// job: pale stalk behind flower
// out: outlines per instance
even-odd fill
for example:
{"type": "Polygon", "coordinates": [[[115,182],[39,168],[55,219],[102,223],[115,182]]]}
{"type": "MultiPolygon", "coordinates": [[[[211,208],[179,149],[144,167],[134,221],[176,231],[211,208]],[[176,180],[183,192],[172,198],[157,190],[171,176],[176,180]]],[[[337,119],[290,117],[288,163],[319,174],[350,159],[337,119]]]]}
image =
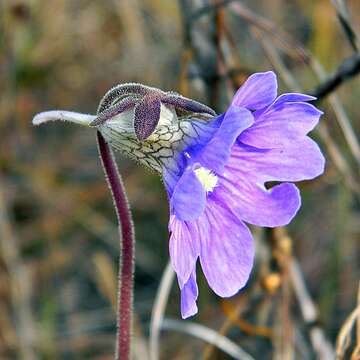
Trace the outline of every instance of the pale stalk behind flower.
{"type": "MultiPolygon", "coordinates": [[[[309,324],[316,322],[318,318],[318,312],[316,307],[312,300],[308,291],[299,265],[296,259],[292,259],[290,266],[290,277],[294,291],[299,303],[304,320],[309,324]]],[[[327,339],[322,329],[317,325],[315,325],[310,328],[309,332],[312,344],[314,348],[320,359],[327,360],[335,359],[334,349],[331,344],[327,339]]]]}
{"type": "Polygon", "coordinates": [[[159,285],[153,307],[152,312],[150,327],[150,337],[149,341],[150,357],[151,360],[159,360],[159,342],[161,328],[172,284],[174,279],[175,273],[170,262],[169,261],[163,273],[162,278],[159,285]]]}
{"type": "Polygon", "coordinates": [[[224,336],[218,333],[218,332],[203,325],[198,324],[190,322],[186,322],[170,319],[164,319],[162,326],[162,330],[168,330],[185,333],[186,334],[195,337],[211,344],[222,350],[225,353],[238,360],[254,360],[254,358],[235,343],[224,336]]]}

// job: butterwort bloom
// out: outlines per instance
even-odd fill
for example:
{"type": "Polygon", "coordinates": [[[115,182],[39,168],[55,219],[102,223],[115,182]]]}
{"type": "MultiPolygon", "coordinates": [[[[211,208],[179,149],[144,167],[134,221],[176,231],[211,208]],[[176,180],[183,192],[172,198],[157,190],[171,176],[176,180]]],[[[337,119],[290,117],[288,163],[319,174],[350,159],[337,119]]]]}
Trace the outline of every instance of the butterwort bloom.
{"type": "MultiPolygon", "coordinates": [[[[199,261],[209,285],[218,296],[227,297],[234,295],[246,284],[253,265],[254,253],[253,238],[246,224],[270,227],[287,225],[298,211],[301,203],[299,190],[292,182],[311,179],[321,174],[324,169],[324,159],[317,145],[306,135],[316,126],[322,113],[308,102],[315,98],[307,95],[294,93],[277,96],[277,82],[274,72],[252,74],[237,92],[226,112],[218,116],[209,108],[204,105],[176,94],[136,84],[127,84],[116,87],[107,93],[100,104],[97,116],[90,115],[77,122],[96,127],[113,147],[124,152],[141,163],[161,174],[169,196],[170,212],[169,230],[171,234],[169,246],[172,266],[176,272],[181,293],[181,312],[183,319],[196,314],[198,291],[196,280],[196,265],[199,261]],[[281,183],[269,188],[268,182],[281,183]]],[[[40,123],[45,121],[46,115],[40,114],[33,122],[40,123]]]]}

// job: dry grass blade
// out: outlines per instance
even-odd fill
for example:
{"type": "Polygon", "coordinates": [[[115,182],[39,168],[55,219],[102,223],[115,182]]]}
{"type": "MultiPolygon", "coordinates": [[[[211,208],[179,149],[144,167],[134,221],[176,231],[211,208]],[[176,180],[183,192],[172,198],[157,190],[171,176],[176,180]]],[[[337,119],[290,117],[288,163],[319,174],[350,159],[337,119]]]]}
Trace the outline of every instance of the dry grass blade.
{"type": "Polygon", "coordinates": [[[306,287],[305,281],[299,265],[295,259],[293,259],[290,268],[290,276],[293,288],[301,309],[303,317],[307,324],[311,325],[309,332],[311,341],[314,348],[320,359],[326,360],[330,360],[335,358],[332,346],[325,337],[323,330],[317,325],[318,316],[316,307],[306,287]]]}
{"type": "Polygon", "coordinates": [[[285,34],[280,32],[277,26],[272,22],[266,18],[259,15],[252,11],[252,10],[236,0],[222,0],[224,1],[219,1],[212,5],[207,5],[199,9],[191,16],[191,20],[195,21],[202,16],[210,14],[218,9],[226,6],[235,14],[241,17],[247,22],[272,35],[280,47],[288,50],[292,49],[290,56],[306,63],[308,59],[307,52],[302,47],[294,45],[290,38],[285,34]]]}
{"type": "Polygon", "coordinates": [[[14,308],[17,331],[17,339],[19,347],[19,358],[31,360],[37,358],[35,353],[34,346],[35,340],[34,336],[35,328],[35,322],[33,318],[31,306],[31,281],[29,277],[29,273],[21,258],[18,240],[15,236],[12,225],[8,216],[6,200],[2,189],[5,188],[1,181],[0,186],[0,244],[1,256],[9,274],[11,289],[12,304],[14,308]]]}
{"type": "MultiPolygon", "coordinates": [[[[359,359],[360,357],[360,315],[357,319],[356,328],[356,346],[354,350],[352,355],[354,358],[354,360],[359,359]]],[[[359,284],[357,297],[357,301],[359,307],[360,305],[360,282],[359,284]]]]}
{"type": "Polygon", "coordinates": [[[159,359],[159,342],[160,332],[168,299],[173,282],[175,274],[173,270],[170,262],[169,261],[163,273],[163,274],[156,296],[153,308],[152,313],[150,328],[150,337],[149,341],[150,357],[151,360],[155,360],[159,359]]]}
{"type": "Polygon", "coordinates": [[[359,166],[360,164],[360,146],[356,135],[351,125],[350,121],[344,108],[337,95],[330,95],[329,100],[330,103],[333,108],[335,114],[339,124],[341,127],[346,140],[353,155],[359,166]]]}
{"type": "Polygon", "coordinates": [[[254,325],[246,321],[239,316],[242,309],[240,305],[234,305],[229,301],[222,301],[222,308],[224,312],[231,322],[232,324],[236,325],[243,331],[249,335],[254,336],[258,336],[270,338],[274,335],[271,329],[265,326],[258,325],[254,325]]]}
{"type": "Polygon", "coordinates": [[[138,1],[136,0],[124,0],[122,1],[114,1],[114,9],[120,20],[123,26],[128,30],[126,33],[127,39],[127,43],[132,44],[131,48],[136,47],[135,51],[139,51],[139,49],[146,49],[146,38],[145,40],[146,31],[143,24],[143,19],[140,15],[141,13],[138,1]],[[136,26],[133,25],[136,24],[136,26]]]}
{"type": "Polygon", "coordinates": [[[349,12],[348,11],[346,2],[343,0],[331,0],[336,10],[338,18],[346,36],[348,40],[354,51],[358,51],[358,37],[355,30],[351,23],[350,18],[349,12]]]}
{"type": "MultiPolygon", "coordinates": [[[[219,334],[223,336],[227,334],[227,333],[232,327],[235,323],[235,321],[239,319],[241,313],[244,309],[244,302],[242,301],[238,301],[234,308],[232,306],[230,310],[229,311],[226,301],[222,302],[223,306],[223,310],[227,317],[226,318],[224,322],[221,326],[218,331],[219,334]]],[[[211,343],[207,346],[205,348],[202,355],[201,360],[207,360],[211,358],[213,354],[214,349],[215,345],[211,343]]],[[[241,330],[245,332],[247,331],[244,328],[240,326],[241,330]]],[[[237,325],[239,325],[238,322],[237,325]]]]}
{"type": "MultiPolygon", "coordinates": [[[[349,316],[342,327],[337,338],[336,355],[338,359],[345,359],[345,354],[348,347],[350,343],[350,339],[352,330],[355,325],[356,321],[359,321],[360,317],[360,305],[358,305],[349,316]]],[[[354,359],[356,359],[355,356],[354,359]]]]}
{"type": "Polygon", "coordinates": [[[274,23],[268,19],[261,16],[252,11],[244,5],[239,3],[231,3],[230,6],[231,11],[242,18],[250,24],[254,26],[268,34],[273,37],[274,42],[285,51],[287,52],[289,56],[294,58],[296,60],[306,63],[309,61],[309,56],[307,51],[301,46],[296,43],[286,34],[280,31],[278,26],[274,23]]]}
{"type": "Polygon", "coordinates": [[[280,74],[285,84],[293,91],[301,91],[299,84],[291,73],[287,68],[283,62],[277,50],[273,45],[271,41],[269,41],[268,37],[263,34],[257,27],[251,26],[250,31],[258,41],[262,47],[268,59],[273,66],[280,74]]]}
{"type": "Polygon", "coordinates": [[[162,329],[175,331],[184,333],[188,335],[193,336],[200,339],[204,341],[212,344],[234,358],[240,360],[254,360],[254,358],[233,342],[226,337],[211,329],[207,327],[202,325],[189,322],[185,322],[169,319],[165,319],[162,325],[162,329]]]}
{"type": "MultiPolygon", "coordinates": [[[[329,97],[329,101],[336,115],[337,120],[342,130],[350,150],[359,165],[360,165],[360,146],[357,138],[349,120],[343,107],[338,97],[334,93],[329,97]]],[[[326,74],[324,69],[320,63],[316,59],[312,58],[311,65],[312,69],[320,80],[325,82],[320,86],[325,88],[326,78],[326,74]]],[[[320,97],[322,93],[314,91],[315,97],[320,97]]],[[[360,54],[357,55],[359,69],[360,71],[360,54]]]]}
{"type": "Polygon", "coordinates": [[[358,195],[360,194],[360,187],[358,183],[355,179],[353,175],[350,167],[338,146],[333,140],[325,123],[320,123],[318,127],[318,132],[322,140],[326,146],[328,153],[335,166],[339,172],[343,177],[344,181],[348,188],[358,195]]]}
{"type": "Polygon", "coordinates": [[[348,317],[344,324],[340,330],[337,340],[337,344],[336,349],[337,359],[344,359],[346,355],[346,352],[351,342],[351,334],[354,327],[356,328],[356,337],[355,335],[356,343],[354,349],[351,355],[351,360],[358,360],[360,357],[360,284],[359,282],[357,301],[358,299],[358,305],[352,313],[348,317]]]}
{"type": "Polygon", "coordinates": [[[115,314],[116,312],[116,294],[117,296],[116,281],[117,277],[115,268],[109,256],[104,252],[96,252],[93,257],[93,262],[95,266],[95,280],[100,291],[103,295],[110,303],[115,314]]]}

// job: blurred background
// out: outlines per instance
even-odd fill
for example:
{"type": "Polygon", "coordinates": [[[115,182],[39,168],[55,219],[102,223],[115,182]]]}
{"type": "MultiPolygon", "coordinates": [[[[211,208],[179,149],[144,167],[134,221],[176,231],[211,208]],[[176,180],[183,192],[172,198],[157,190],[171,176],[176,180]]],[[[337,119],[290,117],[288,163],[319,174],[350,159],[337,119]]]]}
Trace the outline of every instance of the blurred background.
{"type": "MultiPolygon", "coordinates": [[[[278,74],[281,92],[298,91],[316,93],[317,86],[347,58],[355,54],[359,45],[356,33],[360,30],[360,1],[294,0],[219,1],[203,0],[108,0],[102,1],[80,0],[0,0],[0,359],[112,359],[114,350],[119,243],[115,214],[99,161],[94,130],[56,122],[35,129],[30,122],[35,113],[51,109],[63,109],[95,114],[100,99],[109,88],[119,83],[139,82],[167,90],[174,90],[210,105],[218,111],[224,111],[234,92],[251,73],[273,69],[278,74]]],[[[318,179],[301,184],[303,207],[288,229],[253,229],[257,248],[256,264],[249,283],[236,297],[226,300],[215,297],[199,273],[199,314],[190,320],[220,333],[256,359],[327,359],[336,351],[344,358],[358,359],[360,345],[351,329],[355,326],[356,314],[343,326],[356,306],[360,274],[360,152],[357,138],[360,133],[360,80],[355,76],[316,104],[325,112],[321,126],[311,134],[319,143],[327,159],[326,173],[318,179]]],[[[167,200],[160,178],[117,154],[118,164],[127,189],[136,228],[135,316],[134,358],[146,360],[152,308],[161,277],[168,261],[167,200]]],[[[160,338],[160,359],[230,359],[232,355],[202,340],[202,332],[190,335],[186,329],[169,321],[160,338]]],[[[179,290],[174,283],[165,312],[166,318],[179,319],[179,290]]]]}

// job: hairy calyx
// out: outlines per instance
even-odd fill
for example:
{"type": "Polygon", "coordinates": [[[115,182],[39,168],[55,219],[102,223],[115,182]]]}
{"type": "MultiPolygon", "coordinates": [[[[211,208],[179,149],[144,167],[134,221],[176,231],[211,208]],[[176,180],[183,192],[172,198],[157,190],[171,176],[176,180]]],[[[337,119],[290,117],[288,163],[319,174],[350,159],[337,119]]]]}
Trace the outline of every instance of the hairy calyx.
{"type": "Polygon", "coordinates": [[[168,167],[181,151],[194,142],[199,135],[197,128],[210,123],[215,114],[213,110],[205,105],[182,96],[173,92],[165,92],[161,90],[139,84],[122,84],[110,90],[101,101],[98,110],[98,115],[90,125],[99,129],[105,138],[113,147],[155,171],[161,172],[164,166],[168,167]]]}
{"type": "Polygon", "coordinates": [[[216,114],[212,109],[201,103],[185,97],[173,92],[165,92],[159,89],[134,83],[119,85],[111,89],[104,97],[100,103],[97,118],[91,124],[91,126],[98,126],[104,123],[113,117],[130,109],[134,109],[134,129],[137,139],[141,141],[147,139],[155,130],[160,120],[161,112],[161,105],[166,105],[171,106],[179,117],[188,116],[192,114],[205,114],[209,116],[215,116],[216,114]]]}

